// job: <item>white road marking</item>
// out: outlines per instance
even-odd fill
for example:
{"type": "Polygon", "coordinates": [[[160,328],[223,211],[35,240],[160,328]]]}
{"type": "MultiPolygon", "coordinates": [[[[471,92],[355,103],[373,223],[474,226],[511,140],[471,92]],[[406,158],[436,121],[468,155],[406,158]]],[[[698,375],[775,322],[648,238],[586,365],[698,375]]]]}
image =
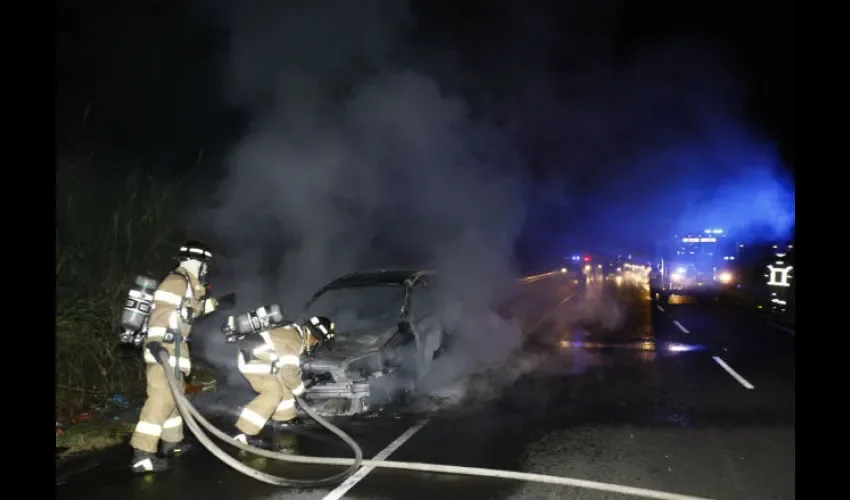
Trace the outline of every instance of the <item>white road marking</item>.
{"type": "Polygon", "coordinates": [[[778,329],[786,332],[792,335],[795,335],[795,330],[768,321],[768,324],[778,329]]]}
{"type": "Polygon", "coordinates": [[[656,305],[657,309],[662,312],[664,312],[664,310],[662,306],[658,305],[656,305]]]}
{"type": "Polygon", "coordinates": [[[544,278],[560,274],[565,274],[558,271],[552,271],[554,272],[545,273],[537,275],[529,276],[517,279],[516,281],[522,283],[532,283],[540,280],[544,278]]]}
{"type": "Polygon", "coordinates": [[[754,386],[751,384],[734,370],[723,360],[719,356],[715,356],[712,358],[734,378],[742,385],[747,389],[754,389],[754,386]]]}
{"type": "MultiPolygon", "coordinates": [[[[376,466],[363,466],[336,488],[323,498],[323,500],[339,500],[352,488],[374,470],[376,466]]],[[[407,430],[371,459],[375,461],[384,461],[394,452],[406,442],[427,423],[430,419],[424,419],[407,430]]]]}
{"type": "Polygon", "coordinates": [[[676,320],[673,321],[673,322],[682,332],[686,333],[690,333],[681,323],[676,320]]]}
{"type": "Polygon", "coordinates": [[[544,315],[542,315],[538,322],[531,328],[527,329],[527,331],[533,331],[540,327],[558,308],[570,300],[579,293],[577,290],[561,301],[544,315]]]}

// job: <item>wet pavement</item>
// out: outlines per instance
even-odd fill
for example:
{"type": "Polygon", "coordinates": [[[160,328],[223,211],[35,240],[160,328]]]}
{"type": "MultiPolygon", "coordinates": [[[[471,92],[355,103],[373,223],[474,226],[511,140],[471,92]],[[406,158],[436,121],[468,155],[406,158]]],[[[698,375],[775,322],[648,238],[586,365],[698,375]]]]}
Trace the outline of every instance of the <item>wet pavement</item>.
{"type": "MultiPolygon", "coordinates": [[[[537,339],[505,365],[505,371],[523,369],[497,397],[438,412],[425,417],[380,418],[342,426],[362,445],[365,457],[385,457],[390,446],[388,460],[457,465],[526,472],[595,481],[605,484],[630,486],[658,491],[654,498],[795,499],[795,336],[724,303],[675,297],[667,305],[651,301],[645,287],[632,284],[593,283],[584,288],[559,276],[526,285],[511,314],[522,314],[524,329],[537,339]]],[[[98,465],[67,477],[56,488],[57,499],[163,499],[195,497],[205,499],[461,499],[620,499],[629,495],[601,490],[500,479],[380,469],[364,470],[342,487],[299,490],[272,487],[239,474],[203,450],[195,450],[175,462],[172,470],[155,476],[136,477],[127,470],[128,449],[105,455],[98,465]]],[[[331,474],[336,468],[272,463],[262,458],[236,455],[241,460],[272,474],[305,479],[331,474]]],[[[301,454],[348,457],[351,452],[322,432],[306,430],[297,440],[301,454]]]]}

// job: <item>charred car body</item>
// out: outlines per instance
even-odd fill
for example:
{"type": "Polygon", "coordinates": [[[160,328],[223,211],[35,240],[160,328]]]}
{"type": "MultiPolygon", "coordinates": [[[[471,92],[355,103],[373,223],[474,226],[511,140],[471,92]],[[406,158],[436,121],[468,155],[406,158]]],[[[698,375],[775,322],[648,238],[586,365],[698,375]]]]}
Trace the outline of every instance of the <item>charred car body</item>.
{"type": "Polygon", "coordinates": [[[349,416],[374,412],[391,405],[399,405],[415,393],[419,382],[429,373],[433,361],[445,350],[449,337],[437,311],[438,288],[437,277],[433,272],[418,270],[376,270],[345,275],[330,282],[314,294],[297,317],[298,322],[312,316],[327,316],[336,324],[336,334],[332,343],[323,346],[302,362],[303,378],[307,387],[305,398],[314,409],[325,416],[349,416]]]}

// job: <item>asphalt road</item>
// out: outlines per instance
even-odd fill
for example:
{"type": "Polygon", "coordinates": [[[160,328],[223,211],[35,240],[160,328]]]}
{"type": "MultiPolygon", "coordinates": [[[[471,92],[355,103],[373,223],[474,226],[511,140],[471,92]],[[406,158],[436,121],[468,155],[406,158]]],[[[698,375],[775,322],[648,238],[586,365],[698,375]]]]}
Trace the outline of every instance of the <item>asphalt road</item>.
{"type": "MultiPolygon", "coordinates": [[[[607,490],[622,485],[656,491],[654,498],[682,499],[690,497],[742,500],[794,498],[795,336],[733,308],[714,302],[702,303],[680,296],[661,306],[650,300],[646,288],[630,283],[590,283],[583,289],[558,276],[526,285],[509,314],[519,315],[530,341],[497,371],[474,381],[479,385],[498,379],[496,395],[478,390],[479,400],[418,417],[390,418],[352,423],[344,427],[361,445],[367,457],[527,472],[594,481],[593,488],[501,479],[365,468],[341,487],[301,490],[277,488],[252,480],[220,463],[204,450],[195,450],[175,462],[173,470],[154,476],[136,477],[127,470],[128,449],[117,451],[94,467],[67,478],[56,490],[58,499],[164,499],[196,497],[206,499],[459,499],[570,499],[585,500],[640,498],[607,490]]],[[[276,463],[236,454],[240,459],[269,473],[302,478],[319,477],[332,469],[276,463]]],[[[350,452],[324,435],[311,431],[298,437],[299,451],[307,455],[348,456],[350,452]]]]}

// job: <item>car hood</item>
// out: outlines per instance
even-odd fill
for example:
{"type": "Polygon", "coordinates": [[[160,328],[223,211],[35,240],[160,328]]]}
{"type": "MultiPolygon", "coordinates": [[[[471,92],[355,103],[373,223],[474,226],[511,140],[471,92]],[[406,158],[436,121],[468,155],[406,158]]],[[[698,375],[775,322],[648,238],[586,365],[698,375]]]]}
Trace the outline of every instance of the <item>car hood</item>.
{"type": "Polygon", "coordinates": [[[313,359],[320,360],[341,360],[350,356],[382,347],[398,330],[398,325],[392,324],[337,332],[332,347],[324,346],[317,351],[313,359]]]}

